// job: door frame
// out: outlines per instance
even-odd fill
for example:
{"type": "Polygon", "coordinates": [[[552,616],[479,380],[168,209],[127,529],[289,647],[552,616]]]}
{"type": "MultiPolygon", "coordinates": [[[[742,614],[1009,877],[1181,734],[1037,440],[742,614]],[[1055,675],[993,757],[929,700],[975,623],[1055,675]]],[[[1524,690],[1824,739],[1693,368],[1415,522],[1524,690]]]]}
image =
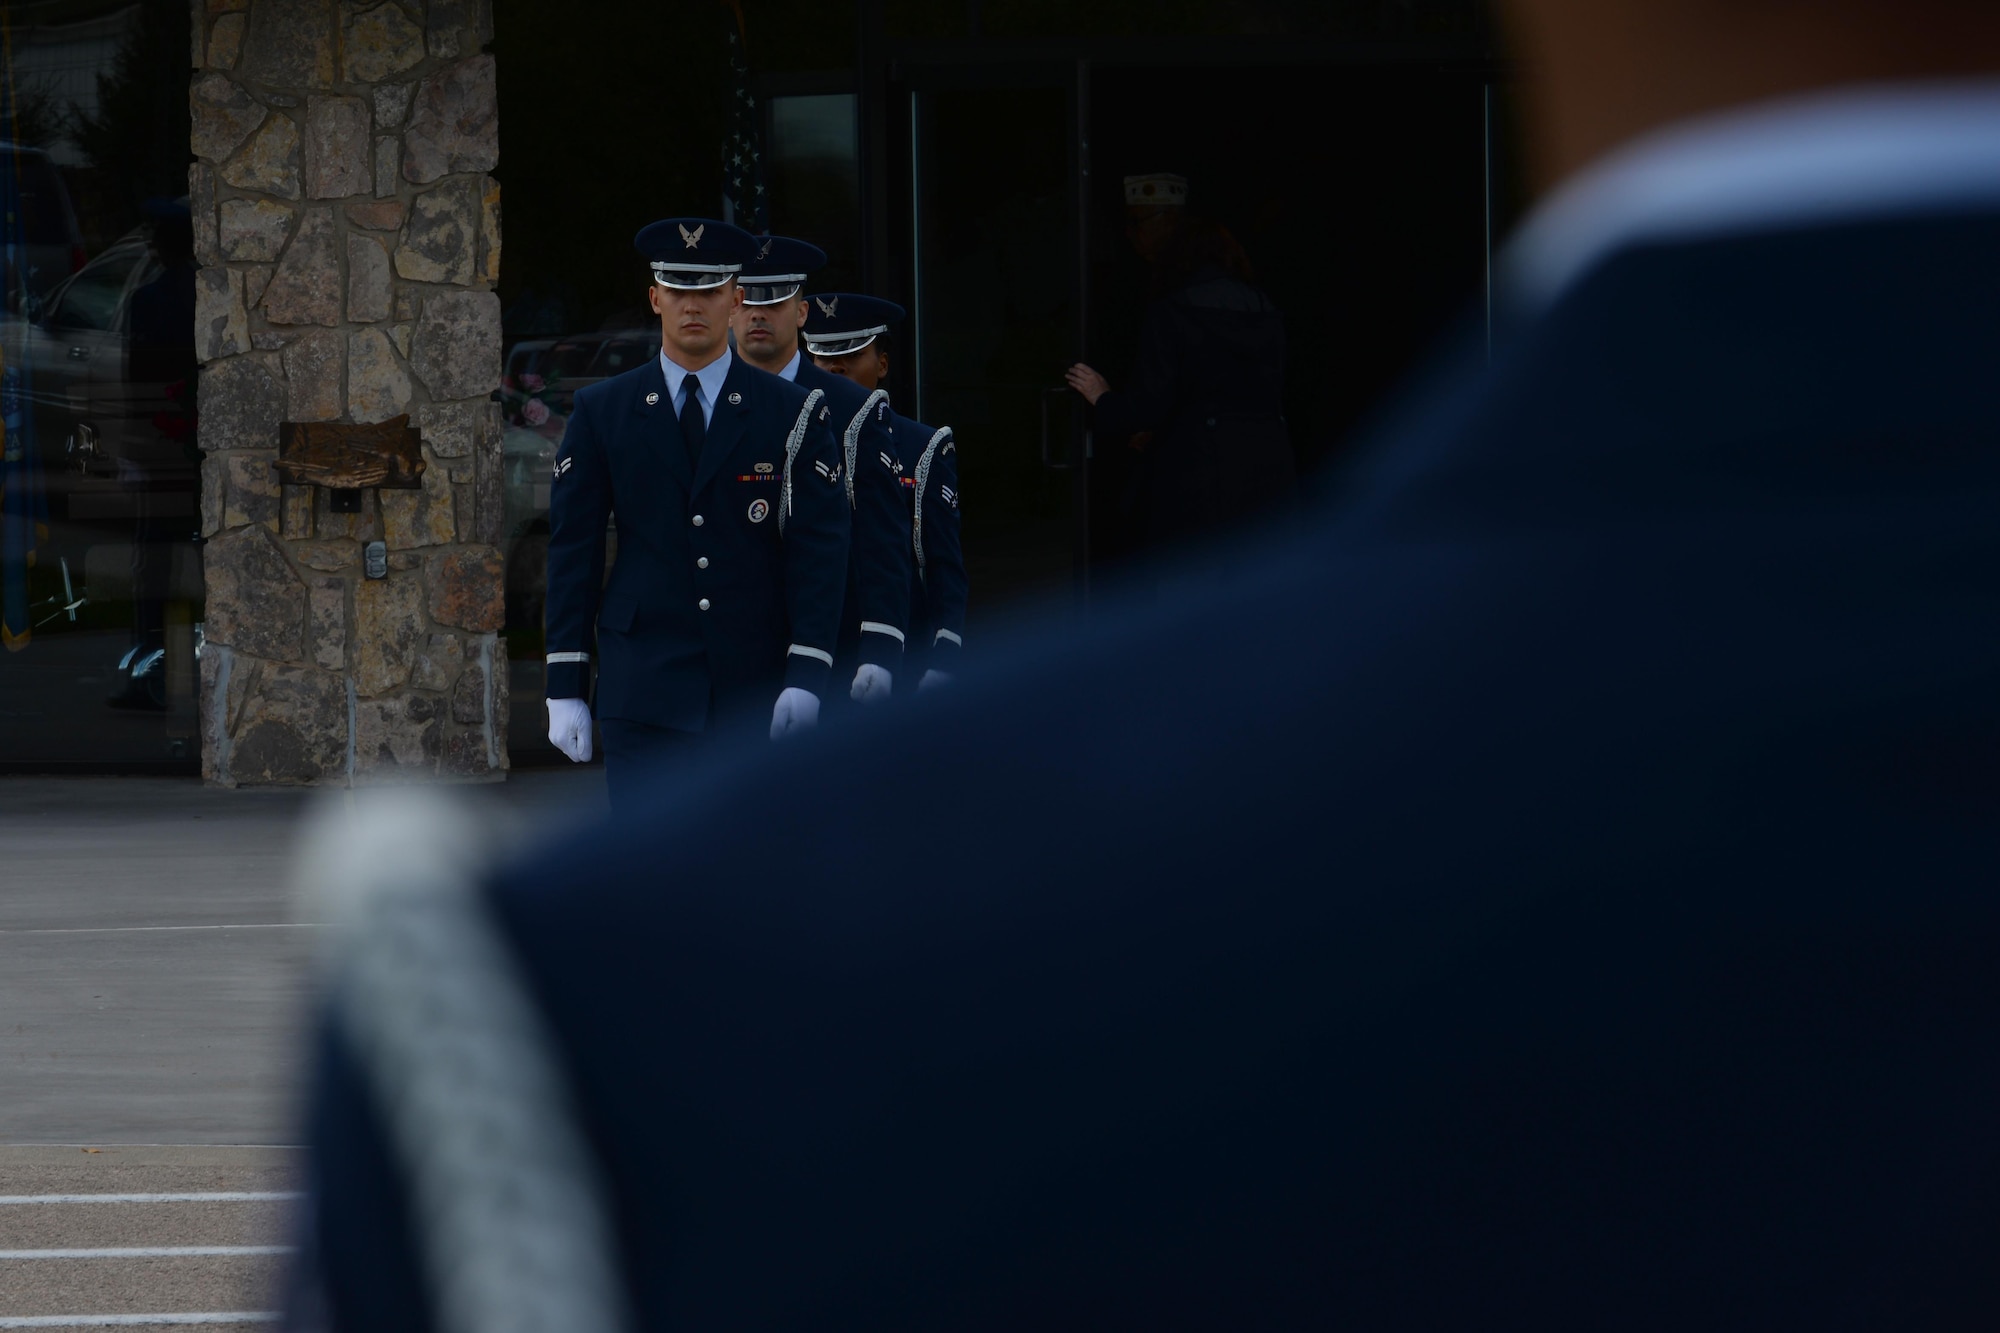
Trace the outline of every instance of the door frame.
{"type": "MultiPolygon", "coordinates": [[[[912,362],[915,416],[923,419],[926,375],[922,195],[924,183],[921,99],[925,93],[962,90],[1061,89],[1066,100],[1065,169],[1069,241],[1065,252],[1074,299],[1068,341],[1079,356],[1088,345],[1090,326],[1088,271],[1089,126],[1089,61],[1052,51],[1036,61],[965,59],[965,51],[953,48],[922,59],[899,59],[891,64],[892,108],[902,132],[892,139],[893,174],[899,188],[892,197],[898,236],[891,243],[889,227],[872,228],[867,234],[892,255],[887,286],[898,293],[909,312],[905,345],[912,362]]],[[[1070,475],[1069,545],[1073,591],[1086,598],[1089,585],[1089,431],[1082,413],[1068,413],[1068,427],[1059,439],[1051,434],[1049,403],[1043,400],[1044,439],[1039,443],[1043,466],[1070,475]]]]}

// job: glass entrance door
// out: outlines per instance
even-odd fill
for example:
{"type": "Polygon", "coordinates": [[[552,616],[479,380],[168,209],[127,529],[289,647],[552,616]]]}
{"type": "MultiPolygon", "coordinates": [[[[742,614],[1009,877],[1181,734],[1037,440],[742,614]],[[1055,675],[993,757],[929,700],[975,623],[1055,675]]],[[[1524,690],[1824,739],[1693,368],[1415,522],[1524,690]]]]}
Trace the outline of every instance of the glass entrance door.
{"type": "Polygon", "coordinates": [[[1068,599],[1081,590],[1087,546],[1084,454],[1087,448],[1080,400],[1064,387],[1063,371],[1082,354],[1086,312],[1080,259],[1081,167],[1076,64],[992,67],[935,65],[912,68],[907,77],[911,210],[903,287],[914,307],[897,379],[902,409],[934,425],[951,426],[959,446],[964,545],[975,615],[1029,599],[1068,599]]]}
{"type": "MultiPolygon", "coordinates": [[[[197,684],[204,609],[197,406],[195,215],[188,199],[190,7],[80,0],[59,5],[0,5],[7,40],[0,44],[0,771],[199,771],[197,684]]],[[[276,518],[276,498],[253,488],[229,503],[259,510],[232,523],[276,518]]]]}

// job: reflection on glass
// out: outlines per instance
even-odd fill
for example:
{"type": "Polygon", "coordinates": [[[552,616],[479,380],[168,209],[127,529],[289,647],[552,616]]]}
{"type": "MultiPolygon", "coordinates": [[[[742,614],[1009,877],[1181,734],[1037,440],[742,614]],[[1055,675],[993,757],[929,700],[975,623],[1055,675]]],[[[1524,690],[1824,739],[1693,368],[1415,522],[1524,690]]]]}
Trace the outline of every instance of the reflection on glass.
{"type": "Polygon", "coordinates": [[[856,98],[852,93],[774,96],[769,100],[770,138],[766,159],[771,192],[770,214],[773,232],[807,239],[828,252],[829,265],[814,278],[814,287],[827,290],[850,289],[859,285],[859,178],[856,98]]]}
{"type": "Polygon", "coordinates": [[[0,78],[0,482],[0,764],[192,767],[196,759],[194,691],[202,600],[193,340],[195,261],[187,198],[186,6],[75,2],[62,5],[5,5],[9,33],[0,78]]]}

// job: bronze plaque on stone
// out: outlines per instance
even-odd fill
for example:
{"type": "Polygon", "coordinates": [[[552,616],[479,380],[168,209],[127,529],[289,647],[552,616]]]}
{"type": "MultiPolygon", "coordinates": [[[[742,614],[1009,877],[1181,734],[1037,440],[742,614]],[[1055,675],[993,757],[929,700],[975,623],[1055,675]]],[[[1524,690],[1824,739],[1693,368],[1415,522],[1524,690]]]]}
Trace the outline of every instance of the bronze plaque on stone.
{"type": "Polygon", "coordinates": [[[384,422],[364,425],[323,422],[281,422],[277,468],[285,482],[309,484],[345,491],[369,488],[420,489],[425,463],[421,453],[420,435],[403,414],[384,422]]]}

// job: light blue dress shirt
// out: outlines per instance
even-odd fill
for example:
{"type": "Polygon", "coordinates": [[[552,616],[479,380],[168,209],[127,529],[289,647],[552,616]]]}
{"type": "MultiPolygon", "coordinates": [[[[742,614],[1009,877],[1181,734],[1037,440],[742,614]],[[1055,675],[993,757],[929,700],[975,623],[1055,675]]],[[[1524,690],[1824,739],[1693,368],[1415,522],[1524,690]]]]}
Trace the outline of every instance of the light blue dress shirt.
{"type": "Polygon", "coordinates": [[[733,353],[726,349],[722,356],[699,371],[692,374],[671,360],[663,349],[660,359],[677,418],[684,407],[684,387],[689,379],[696,380],[705,427],[711,424],[718,399],[733,360],[733,353]]]}

